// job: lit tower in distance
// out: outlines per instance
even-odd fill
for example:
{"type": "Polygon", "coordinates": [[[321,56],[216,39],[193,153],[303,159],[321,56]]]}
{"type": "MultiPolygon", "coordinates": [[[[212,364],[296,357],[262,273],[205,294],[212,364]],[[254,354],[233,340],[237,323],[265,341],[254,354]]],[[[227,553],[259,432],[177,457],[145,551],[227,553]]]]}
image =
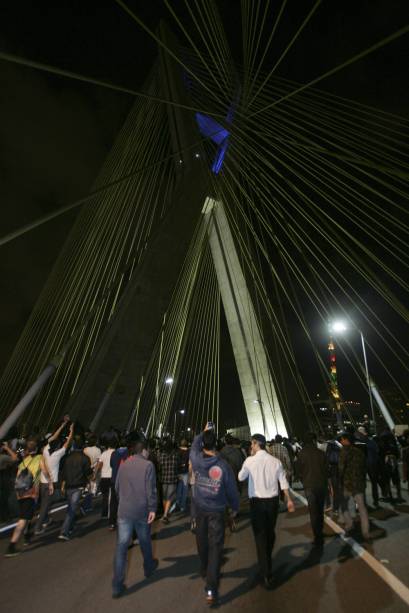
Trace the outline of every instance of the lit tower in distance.
{"type": "Polygon", "coordinates": [[[341,399],[338,384],[337,376],[336,357],[335,346],[333,336],[333,332],[341,332],[344,330],[336,329],[337,326],[344,326],[340,321],[333,324],[330,322],[328,326],[329,330],[329,342],[328,346],[330,362],[330,392],[335,408],[335,412],[338,426],[342,429],[343,428],[342,409],[341,399]]]}

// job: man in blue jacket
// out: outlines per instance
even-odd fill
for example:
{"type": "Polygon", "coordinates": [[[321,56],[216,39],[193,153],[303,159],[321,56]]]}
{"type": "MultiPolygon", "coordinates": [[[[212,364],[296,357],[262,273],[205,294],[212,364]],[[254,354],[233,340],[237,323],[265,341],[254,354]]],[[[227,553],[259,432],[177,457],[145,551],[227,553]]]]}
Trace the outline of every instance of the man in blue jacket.
{"type": "Polygon", "coordinates": [[[235,516],[239,509],[239,496],[235,477],[231,468],[216,452],[216,434],[209,423],[202,434],[197,435],[193,442],[190,454],[190,459],[195,480],[194,497],[196,512],[196,538],[201,567],[201,575],[206,581],[206,599],[209,604],[215,603],[217,599],[225,529],[225,512],[226,506],[230,506],[235,516]]]}

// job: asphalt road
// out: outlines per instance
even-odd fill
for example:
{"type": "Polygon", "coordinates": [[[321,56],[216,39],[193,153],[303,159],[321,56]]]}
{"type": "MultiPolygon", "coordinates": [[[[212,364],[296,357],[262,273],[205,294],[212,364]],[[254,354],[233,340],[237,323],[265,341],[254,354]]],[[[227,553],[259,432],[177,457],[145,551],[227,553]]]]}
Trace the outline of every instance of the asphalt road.
{"type": "MultiPolygon", "coordinates": [[[[203,582],[199,575],[194,536],[190,533],[188,517],[175,517],[168,526],[154,522],[154,550],[161,563],[155,574],[147,581],[143,576],[140,551],[137,546],[130,550],[126,594],[119,600],[111,600],[112,563],[116,536],[107,530],[106,521],[100,520],[96,512],[78,522],[75,538],[68,542],[56,541],[62,513],[56,514],[54,523],[43,536],[36,539],[18,558],[0,558],[0,608],[3,613],[16,613],[57,610],[61,613],[146,611],[152,613],[168,610],[178,613],[202,611],[209,609],[204,601],[203,582]]],[[[247,509],[244,505],[237,532],[230,534],[227,530],[219,609],[226,611],[252,611],[259,607],[274,608],[282,613],[293,611],[305,613],[352,613],[364,611],[401,613],[409,608],[399,597],[362,559],[356,557],[348,546],[329,529],[322,557],[318,557],[310,550],[311,532],[306,508],[298,504],[295,514],[279,513],[274,560],[275,590],[268,592],[255,581],[256,569],[255,549],[247,509]]],[[[405,533],[403,522],[398,531],[407,553],[408,520],[405,533]]],[[[7,539],[4,535],[1,542],[4,551],[7,545],[7,539]]],[[[368,550],[373,550],[374,545],[367,545],[368,550]]]]}

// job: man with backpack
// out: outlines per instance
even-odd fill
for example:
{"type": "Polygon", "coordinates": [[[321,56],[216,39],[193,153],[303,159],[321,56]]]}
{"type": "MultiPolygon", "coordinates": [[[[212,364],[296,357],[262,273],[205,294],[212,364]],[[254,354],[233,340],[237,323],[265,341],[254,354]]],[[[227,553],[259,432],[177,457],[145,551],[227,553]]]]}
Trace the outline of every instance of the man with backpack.
{"type": "Polygon", "coordinates": [[[15,484],[15,489],[19,507],[19,518],[16,526],[14,530],[5,557],[14,557],[20,553],[16,546],[24,530],[25,532],[24,545],[30,544],[30,534],[31,522],[34,515],[36,500],[38,497],[42,455],[37,453],[37,441],[28,439],[26,444],[22,461],[19,463],[15,484]]]}
{"type": "Polygon", "coordinates": [[[211,605],[217,602],[220,571],[223,550],[225,527],[225,509],[228,504],[231,508],[234,516],[239,511],[239,496],[233,471],[227,463],[217,455],[216,448],[217,438],[211,423],[208,423],[203,433],[195,437],[191,448],[190,459],[195,480],[194,495],[197,546],[201,565],[201,575],[206,581],[205,589],[207,602],[211,605]]]}

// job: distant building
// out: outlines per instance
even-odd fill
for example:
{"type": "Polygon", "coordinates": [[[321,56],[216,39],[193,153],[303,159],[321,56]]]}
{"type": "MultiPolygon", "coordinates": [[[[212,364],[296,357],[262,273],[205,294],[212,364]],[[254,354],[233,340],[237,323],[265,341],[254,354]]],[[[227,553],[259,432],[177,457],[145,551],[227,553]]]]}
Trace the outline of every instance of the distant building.
{"type": "MultiPolygon", "coordinates": [[[[313,424],[319,422],[324,432],[332,433],[337,426],[336,423],[336,416],[334,402],[332,398],[323,394],[317,394],[315,399],[311,401],[311,404],[307,406],[309,412],[313,411],[314,415],[311,415],[311,423],[313,424]]],[[[340,403],[342,412],[342,416],[344,424],[347,425],[354,423],[359,424],[363,422],[365,411],[362,407],[360,402],[352,400],[345,400],[340,403]]]]}
{"type": "Polygon", "coordinates": [[[409,418],[409,403],[407,399],[409,396],[407,393],[406,400],[398,390],[389,388],[378,390],[387,407],[390,412],[395,423],[400,424],[408,424],[409,418]]]}
{"type": "Polygon", "coordinates": [[[360,402],[351,400],[346,400],[342,402],[342,407],[345,417],[351,417],[353,422],[360,422],[364,419],[364,415],[367,410],[363,409],[360,402]]]}

